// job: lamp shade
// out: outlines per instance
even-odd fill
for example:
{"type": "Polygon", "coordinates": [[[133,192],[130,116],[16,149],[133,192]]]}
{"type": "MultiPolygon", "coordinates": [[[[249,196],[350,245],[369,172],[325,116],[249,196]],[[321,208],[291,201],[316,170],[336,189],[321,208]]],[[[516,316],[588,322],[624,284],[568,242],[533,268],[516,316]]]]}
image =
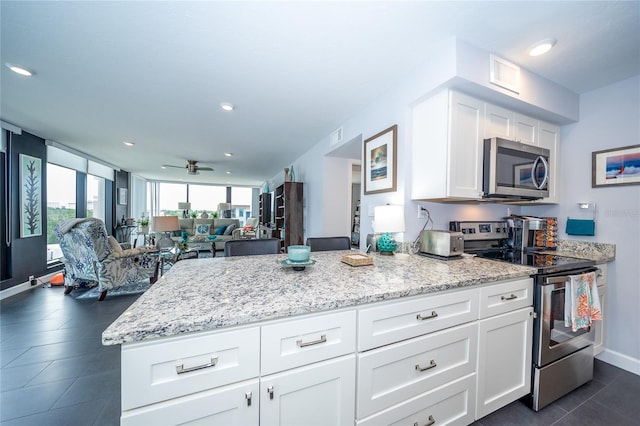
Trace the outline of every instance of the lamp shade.
{"type": "Polygon", "coordinates": [[[154,216],[152,223],[152,228],[154,232],[165,232],[172,231],[180,229],[178,218],[177,216],[154,216]]]}
{"type": "Polygon", "coordinates": [[[191,205],[190,202],[179,202],[178,205],[178,209],[181,210],[189,210],[191,209],[191,205]]]}
{"type": "Polygon", "coordinates": [[[230,210],[231,208],[231,204],[229,203],[219,203],[218,208],[219,212],[220,211],[230,210]]]}
{"type": "Polygon", "coordinates": [[[379,233],[392,233],[403,232],[405,231],[404,210],[404,206],[400,205],[388,205],[374,207],[374,232],[379,233]]]}

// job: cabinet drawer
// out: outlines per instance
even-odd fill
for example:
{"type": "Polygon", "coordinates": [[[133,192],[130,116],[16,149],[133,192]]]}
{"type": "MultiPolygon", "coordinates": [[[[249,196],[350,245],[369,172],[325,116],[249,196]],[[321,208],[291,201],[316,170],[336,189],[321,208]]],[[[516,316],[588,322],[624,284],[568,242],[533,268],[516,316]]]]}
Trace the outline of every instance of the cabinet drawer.
{"type": "Polygon", "coordinates": [[[122,414],[120,426],[198,424],[223,425],[257,425],[259,421],[259,379],[251,380],[212,390],[198,393],[125,412],[122,414]],[[249,396],[251,400],[249,405],[249,396]]]}
{"type": "Polygon", "coordinates": [[[521,279],[488,285],[480,288],[480,318],[485,318],[504,313],[529,306],[533,305],[533,280],[529,278],[521,279]]]}
{"type": "Polygon", "coordinates": [[[435,425],[468,425],[474,422],[475,398],[475,375],[471,374],[447,385],[422,394],[403,403],[390,408],[365,419],[356,421],[357,426],[367,426],[392,425],[397,426],[434,424],[435,425]]]}
{"type": "Polygon", "coordinates": [[[394,302],[377,307],[358,310],[358,350],[363,351],[367,350],[461,324],[477,319],[478,309],[477,289],[471,289],[452,293],[430,296],[425,296],[403,302],[394,302]]]}
{"type": "Polygon", "coordinates": [[[269,374],[354,352],[355,348],[356,315],[354,310],[339,313],[323,315],[297,320],[292,320],[262,327],[261,371],[262,375],[269,374]]]}
{"type": "Polygon", "coordinates": [[[126,410],[248,379],[259,376],[259,327],[226,332],[206,333],[192,337],[182,337],[170,339],[163,343],[122,345],[122,410],[126,410]]]}
{"type": "Polygon", "coordinates": [[[363,418],[375,412],[414,397],[427,389],[432,389],[450,382],[475,371],[477,348],[477,323],[470,323],[367,352],[358,356],[358,381],[357,418],[363,418]]]}

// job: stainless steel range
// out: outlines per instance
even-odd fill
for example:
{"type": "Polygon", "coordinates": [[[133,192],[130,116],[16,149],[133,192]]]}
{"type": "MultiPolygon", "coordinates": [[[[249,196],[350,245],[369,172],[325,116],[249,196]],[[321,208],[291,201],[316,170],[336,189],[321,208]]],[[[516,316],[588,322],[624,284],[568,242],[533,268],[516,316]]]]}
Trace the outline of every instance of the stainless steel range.
{"type": "Polygon", "coordinates": [[[464,237],[464,251],[484,258],[529,266],[537,268],[537,273],[532,276],[534,280],[534,311],[536,315],[533,326],[532,389],[527,401],[533,409],[537,411],[569,392],[589,381],[593,378],[593,354],[594,328],[590,327],[573,332],[571,327],[564,327],[565,287],[571,276],[597,270],[593,261],[557,255],[543,247],[556,246],[545,238],[543,243],[539,245],[540,221],[553,218],[527,218],[523,224],[521,217],[515,222],[506,217],[504,221],[489,221],[485,222],[469,221],[450,222],[450,230],[462,232],[464,237]],[[533,240],[538,242],[531,247],[533,240]]]}

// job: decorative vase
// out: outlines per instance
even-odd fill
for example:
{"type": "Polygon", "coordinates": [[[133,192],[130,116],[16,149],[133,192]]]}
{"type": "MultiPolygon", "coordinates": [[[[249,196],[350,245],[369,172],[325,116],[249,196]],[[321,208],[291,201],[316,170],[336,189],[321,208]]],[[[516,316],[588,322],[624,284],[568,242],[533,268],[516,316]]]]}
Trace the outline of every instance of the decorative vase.
{"type": "Polygon", "coordinates": [[[210,216],[205,212],[207,211],[203,211],[201,215],[202,220],[203,219],[206,219],[210,216]]]}
{"type": "Polygon", "coordinates": [[[188,233],[186,231],[182,231],[181,235],[182,239],[183,242],[187,242],[188,238],[188,233]]]}
{"type": "Polygon", "coordinates": [[[284,181],[287,182],[291,182],[291,176],[289,172],[289,168],[284,168],[284,173],[285,173],[284,177],[284,181]]]}
{"type": "Polygon", "coordinates": [[[293,165],[291,165],[290,170],[290,180],[291,182],[295,182],[295,175],[293,165]]]}

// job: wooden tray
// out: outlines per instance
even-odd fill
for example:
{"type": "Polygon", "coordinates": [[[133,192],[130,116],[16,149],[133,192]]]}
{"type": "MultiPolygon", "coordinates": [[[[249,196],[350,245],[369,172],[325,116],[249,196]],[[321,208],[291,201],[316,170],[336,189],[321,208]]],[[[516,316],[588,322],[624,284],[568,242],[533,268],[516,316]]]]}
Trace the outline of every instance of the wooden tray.
{"type": "Polygon", "coordinates": [[[365,254],[357,253],[350,253],[346,254],[342,254],[341,261],[352,266],[360,266],[373,265],[373,257],[365,254]]]}

